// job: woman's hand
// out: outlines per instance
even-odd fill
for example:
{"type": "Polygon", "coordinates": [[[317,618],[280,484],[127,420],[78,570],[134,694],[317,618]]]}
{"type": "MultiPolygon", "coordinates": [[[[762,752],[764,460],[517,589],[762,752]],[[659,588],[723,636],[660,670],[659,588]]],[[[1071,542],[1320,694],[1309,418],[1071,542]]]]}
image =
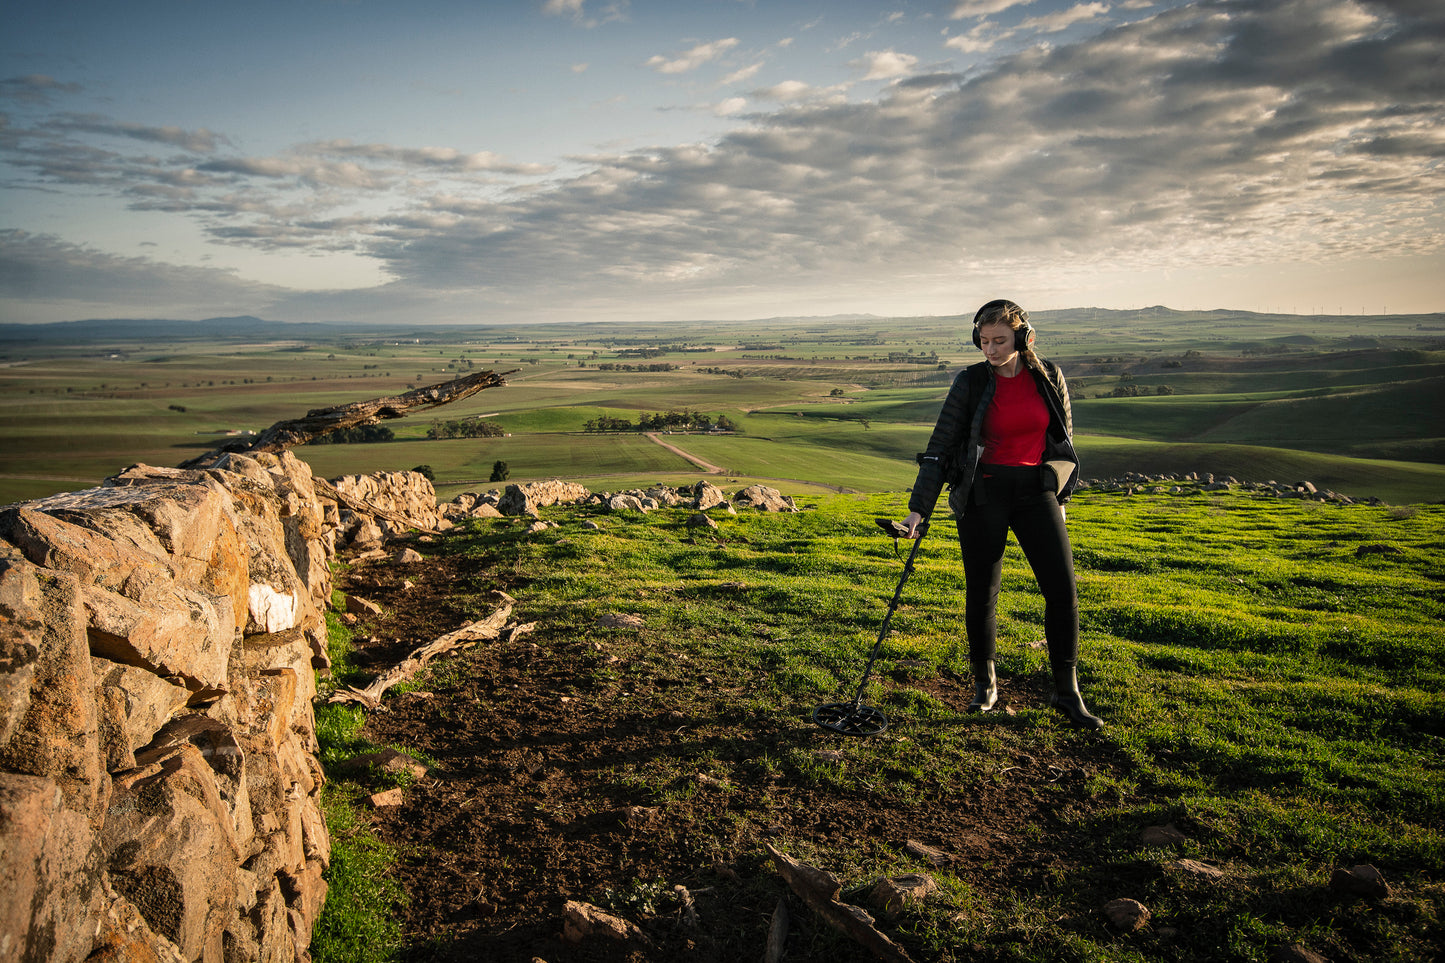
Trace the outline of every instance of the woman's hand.
{"type": "Polygon", "coordinates": [[[917,539],[921,537],[923,533],[919,530],[923,519],[919,513],[915,512],[910,512],[901,523],[904,528],[907,529],[907,537],[911,539],[917,539]]]}

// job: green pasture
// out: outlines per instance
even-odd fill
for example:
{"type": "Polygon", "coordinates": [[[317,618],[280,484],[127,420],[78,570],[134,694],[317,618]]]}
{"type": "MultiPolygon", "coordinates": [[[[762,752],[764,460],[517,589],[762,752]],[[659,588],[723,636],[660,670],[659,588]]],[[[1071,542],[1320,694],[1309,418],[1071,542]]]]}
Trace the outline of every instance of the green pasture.
{"type": "MultiPolygon", "coordinates": [[[[905,487],[954,373],[977,355],[965,338],[967,318],[713,324],[707,327],[567,325],[547,328],[339,335],[329,340],[228,344],[223,339],[51,346],[0,343],[0,504],[90,485],[136,461],[171,466],[224,442],[228,431],[257,430],[315,409],[399,393],[481,370],[515,370],[505,385],[442,409],[388,422],[398,441],[381,445],[311,446],[300,452],[321,476],[431,465],[441,489],[454,491],[486,481],[496,460],[507,461],[513,482],[565,476],[606,490],[697,476],[695,465],[643,439],[585,437],[585,422],[603,415],[635,421],[642,414],[684,409],[729,417],[743,427],[739,436],[684,436],[670,442],[742,480],[768,480],[784,489],[873,491],[905,487]],[[432,421],[475,417],[496,421],[511,437],[428,443],[424,435],[432,421]],[[628,357],[634,347],[707,344],[719,350],[628,357]],[[949,370],[887,361],[888,357],[932,352],[949,361],[949,370]],[[677,364],[673,372],[602,370],[604,364],[677,364]],[[709,367],[748,375],[707,373],[709,367]]],[[[1420,319],[1221,318],[1209,312],[1127,316],[1079,311],[1049,320],[1050,343],[1075,385],[1075,419],[1084,477],[1197,472],[1255,480],[1310,480],[1320,487],[1397,502],[1436,501],[1445,493],[1445,355],[1439,338],[1411,331],[1420,319]],[[1178,393],[1164,397],[1103,398],[1127,376],[1148,390],[1165,383],[1178,393]],[[1275,332],[1275,348],[1223,337],[1232,329],[1275,332]]]]}

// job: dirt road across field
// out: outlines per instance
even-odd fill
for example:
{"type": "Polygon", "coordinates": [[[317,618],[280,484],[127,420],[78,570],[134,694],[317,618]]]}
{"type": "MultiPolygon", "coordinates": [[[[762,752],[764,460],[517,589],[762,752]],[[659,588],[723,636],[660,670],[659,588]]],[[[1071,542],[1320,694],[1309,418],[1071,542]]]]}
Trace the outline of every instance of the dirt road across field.
{"type": "Polygon", "coordinates": [[[645,436],[653,442],[690,462],[709,474],[724,474],[724,469],[709,463],[696,456],[660,439],[655,432],[648,432],[645,436]]]}

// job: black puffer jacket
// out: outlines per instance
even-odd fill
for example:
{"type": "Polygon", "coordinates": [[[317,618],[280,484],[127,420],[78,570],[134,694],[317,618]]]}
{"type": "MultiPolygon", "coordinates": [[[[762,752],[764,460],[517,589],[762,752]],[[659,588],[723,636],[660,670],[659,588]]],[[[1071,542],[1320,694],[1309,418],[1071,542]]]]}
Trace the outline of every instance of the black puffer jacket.
{"type": "MultiPolygon", "coordinates": [[[[909,510],[926,518],[931,515],[944,483],[949,484],[953,491],[950,502],[956,513],[961,513],[973,484],[982,451],[982,427],[985,414],[994,394],[997,376],[986,360],[962,370],[956,377],[942,407],[925,452],[918,454],[919,470],[909,502],[909,510]]],[[[1077,483],[1079,462],[1072,443],[1072,412],[1067,386],[1061,370],[1050,361],[1039,359],[1039,367],[1026,366],[1048,408],[1050,421],[1045,440],[1044,461],[1067,461],[1074,467],[1058,494],[1060,504],[1067,502],[1077,483]]]]}

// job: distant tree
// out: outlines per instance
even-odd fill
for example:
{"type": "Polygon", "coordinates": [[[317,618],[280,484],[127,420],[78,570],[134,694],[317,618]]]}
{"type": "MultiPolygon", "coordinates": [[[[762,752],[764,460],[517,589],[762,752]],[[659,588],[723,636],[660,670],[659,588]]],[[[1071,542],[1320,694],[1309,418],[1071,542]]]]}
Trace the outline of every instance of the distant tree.
{"type": "Polygon", "coordinates": [[[1172,395],[1175,394],[1175,389],[1171,386],[1162,384],[1158,386],[1157,385],[1156,394],[1160,396],[1172,395]]]}
{"type": "Polygon", "coordinates": [[[431,466],[426,464],[422,464],[412,468],[411,471],[421,474],[430,481],[435,481],[435,477],[434,472],[431,466]]]}
{"type": "Polygon", "coordinates": [[[350,428],[340,428],[305,442],[309,445],[371,443],[394,441],[394,432],[389,427],[378,425],[364,425],[350,428]]]}
{"type": "Polygon", "coordinates": [[[835,387],[830,392],[830,397],[838,397],[843,395],[844,393],[843,389],[835,387]]]}
{"type": "Polygon", "coordinates": [[[491,474],[489,478],[489,482],[498,482],[505,481],[509,478],[510,470],[508,464],[504,461],[498,460],[494,462],[491,474]]]}

